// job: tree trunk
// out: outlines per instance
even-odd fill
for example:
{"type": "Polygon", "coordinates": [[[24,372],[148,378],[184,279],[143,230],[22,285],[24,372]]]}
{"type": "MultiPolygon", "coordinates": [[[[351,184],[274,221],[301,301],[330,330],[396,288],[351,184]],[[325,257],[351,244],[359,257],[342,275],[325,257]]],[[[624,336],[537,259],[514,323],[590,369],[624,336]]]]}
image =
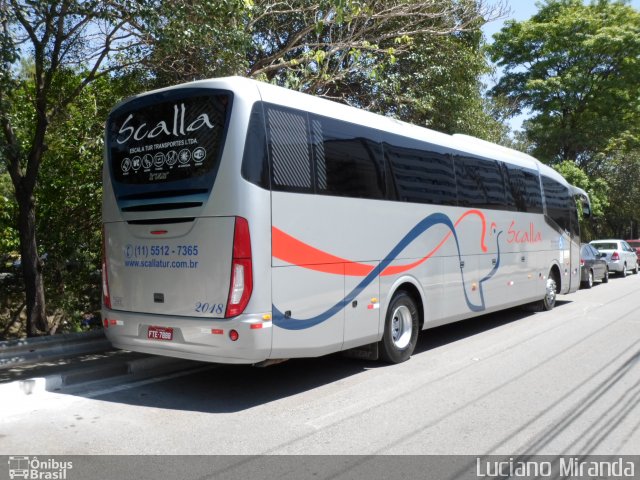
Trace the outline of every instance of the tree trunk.
{"type": "Polygon", "coordinates": [[[16,193],[19,209],[18,219],[20,240],[21,264],[24,280],[26,297],[27,319],[27,335],[31,337],[48,333],[49,329],[45,308],[45,299],[42,272],[42,262],[37,253],[35,208],[35,204],[32,192],[18,191],[16,193]]]}

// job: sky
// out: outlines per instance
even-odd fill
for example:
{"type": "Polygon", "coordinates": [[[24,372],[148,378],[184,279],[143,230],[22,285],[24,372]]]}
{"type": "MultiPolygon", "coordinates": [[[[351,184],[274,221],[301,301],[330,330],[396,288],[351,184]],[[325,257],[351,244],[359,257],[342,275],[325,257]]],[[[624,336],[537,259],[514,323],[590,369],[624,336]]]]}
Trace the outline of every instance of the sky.
{"type": "MultiPolygon", "coordinates": [[[[509,7],[511,12],[509,16],[486,24],[482,29],[488,41],[492,43],[492,35],[497,32],[502,28],[504,21],[512,19],[519,21],[527,20],[533,16],[538,10],[535,0],[505,0],[509,7]]],[[[527,118],[527,113],[516,117],[510,120],[511,129],[515,131],[521,129],[522,122],[527,118]]],[[[640,10],[640,0],[633,0],[629,2],[636,10],[640,10]]]]}

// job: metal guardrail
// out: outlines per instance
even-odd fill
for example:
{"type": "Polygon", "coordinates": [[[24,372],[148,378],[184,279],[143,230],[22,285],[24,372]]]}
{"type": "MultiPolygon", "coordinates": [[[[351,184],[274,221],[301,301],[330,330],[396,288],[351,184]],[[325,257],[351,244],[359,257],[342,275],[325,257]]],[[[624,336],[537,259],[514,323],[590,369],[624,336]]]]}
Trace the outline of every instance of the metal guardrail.
{"type": "Polygon", "coordinates": [[[14,365],[42,361],[85,354],[103,352],[112,348],[110,343],[106,338],[102,329],[87,332],[55,335],[51,336],[12,340],[0,342],[0,369],[14,365]]]}

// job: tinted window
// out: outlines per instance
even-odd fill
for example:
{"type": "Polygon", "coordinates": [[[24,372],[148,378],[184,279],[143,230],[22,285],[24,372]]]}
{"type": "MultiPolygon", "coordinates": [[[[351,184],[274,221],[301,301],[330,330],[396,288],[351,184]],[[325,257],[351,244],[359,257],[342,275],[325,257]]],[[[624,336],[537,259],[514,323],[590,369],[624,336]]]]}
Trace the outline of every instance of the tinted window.
{"type": "Polygon", "coordinates": [[[456,189],[452,158],[432,145],[400,137],[389,137],[384,144],[384,151],[391,170],[397,198],[402,201],[431,204],[456,205],[456,189]]]}
{"type": "Polygon", "coordinates": [[[380,199],[385,197],[385,184],[384,169],[381,149],[376,131],[352,124],[323,117],[312,116],[312,145],[317,171],[317,192],[325,194],[366,198],[376,198],[380,199]]]}
{"type": "Polygon", "coordinates": [[[133,185],[155,184],[200,177],[214,170],[219,164],[232,98],[230,94],[207,94],[176,90],[167,94],[154,95],[131,101],[112,113],[107,124],[107,149],[113,177],[118,183],[133,185]]]}
{"type": "Polygon", "coordinates": [[[455,156],[458,205],[479,208],[486,208],[509,209],[510,205],[506,196],[504,181],[499,163],[496,161],[464,156],[455,156]]]}
{"type": "Polygon", "coordinates": [[[573,199],[570,195],[568,188],[556,181],[542,175],[542,180],[547,210],[547,216],[551,218],[557,225],[560,229],[572,232],[571,218],[572,219],[571,211],[576,209],[573,199]]]}
{"type": "Polygon", "coordinates": [[[595,257],[594,253],[592,249],[589,245],[583,245],[581,248],[581,257],[585,259],[591,259],[595,257]]]}
{"type": "MultiPolygon", "coordinates": [[[[271,163],[271,186],[275,190],[366,198],[385,198],[385,178],[381,147],[375,130],[332,119],[309,114],[304,112],[266,104],[265,110],[268,152],[271,163]]],[[[264,165],[259,149],[253,146],[245,149],[243,173],[248,180],[264,185],[263,179],[264,165]]]]}
{"type": "Polygon", "coordinates": [[[505,164],[504,167],[507,191],[507,202],[513,205],[519,212],[538,213],[542,213],[542,198],[539,180],[536,172],[515,165],[505,164]]]}
{"type": "Polygon", "coordinates": [[[270,188],[266,135],[262,104],[258,103],[253,107],[248,128],[241,171],[243,178],[257,185],[267,189],[270,188]]]}
{"type": "Polygon", "coordinates": [[[303,112],[297,112],[292,110],[273,107],[269,107],[266,111],[268,138],[268,145],[272,166],[272,187],[277,190],[298,191],[308,192],[313,191],[312,182],[312,160],[309,141],[308,115],[303,112]]]}

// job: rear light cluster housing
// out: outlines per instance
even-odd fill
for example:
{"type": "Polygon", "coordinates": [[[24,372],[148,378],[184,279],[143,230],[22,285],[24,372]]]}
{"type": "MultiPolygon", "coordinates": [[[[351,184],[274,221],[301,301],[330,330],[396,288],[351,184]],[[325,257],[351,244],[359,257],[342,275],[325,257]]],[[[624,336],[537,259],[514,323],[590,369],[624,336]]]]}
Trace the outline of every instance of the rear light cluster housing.
{"type": "Polygon", "coordinates": [[[233,317],[242,313],[245,309],[251,297],[253,284],[251,242],[248,221],[242,217],[235,217],[235,223],[233,243],[233,253],[231,267],[231,274],[228,299],[225,314],[225,318],[233,317]]]}

